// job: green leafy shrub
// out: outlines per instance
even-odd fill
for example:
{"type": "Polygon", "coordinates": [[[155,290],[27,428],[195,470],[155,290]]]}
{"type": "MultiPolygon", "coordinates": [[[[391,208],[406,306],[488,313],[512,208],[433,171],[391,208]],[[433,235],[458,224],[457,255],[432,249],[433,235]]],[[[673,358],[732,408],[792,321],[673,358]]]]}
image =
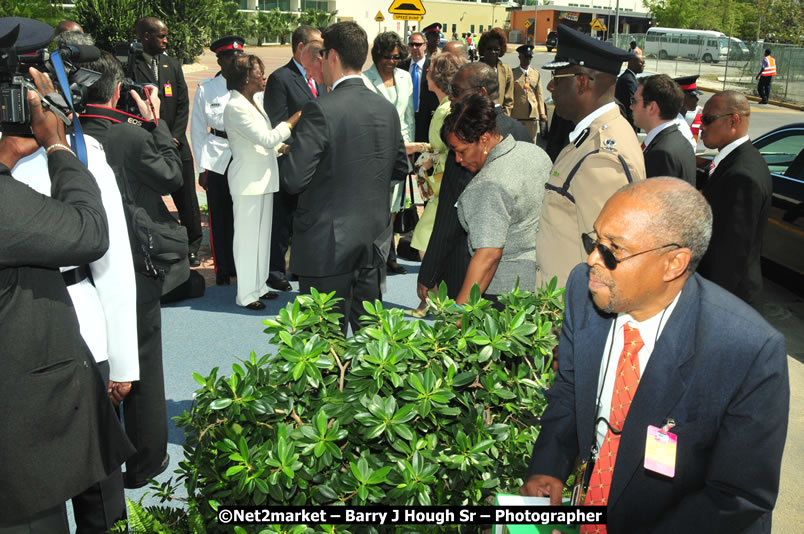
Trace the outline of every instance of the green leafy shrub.
{"type": "MultiPolygon", "coordinates": [[[[435,314],[435,322],[405,320],[402,309],[385,309],[379,301],[365,304],[364,326],[353,338],[343,339],[332,294],[302,295],[264,323],[271,342],[279,347],[277,355],[256,356],[232,365],[233,374],[222,377],[216,367],[206,376],[193,373],[199,385],[192,410],[175,419],[187,436],[176,486],[171,480],[158,489],[166,500],[181,482],[188,492],[188,523],[204,524],[207,532],[232,532],[214,521],[217,504],[238,505],[380,504],[409,505],[483,505],[491,495],[519,489],[538,430],[536,423],[545,406],[544,392],[554,377],[550,364],[563,309],[562,292],[554,282],[536,293],[517,290],[500,298],[506,309],[498,312],[473,289],[469,302],[461,310],[447,297],[444,285],[429,299],[435,314]]],[[[236,532],[289,532],[278,527],[262,527],[250,530],[238,526],[236,532]]],[[[167,511],[150,510],[164,525],[167,511]]],[[[299,525],[292,532],[315,531],[299,525]]],[[[317,531],[333,531],[332,527],[320,526],[317,531]]]]}

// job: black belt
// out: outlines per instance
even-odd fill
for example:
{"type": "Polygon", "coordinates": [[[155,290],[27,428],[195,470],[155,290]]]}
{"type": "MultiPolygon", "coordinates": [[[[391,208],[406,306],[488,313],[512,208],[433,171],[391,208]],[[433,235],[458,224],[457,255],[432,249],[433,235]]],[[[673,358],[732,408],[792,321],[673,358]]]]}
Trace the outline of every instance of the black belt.
{"type": "Polygon", "coordinates": [[[225,131],[219,130],[212,128],[210,128],[210,132],[214,135],[224,139],[228,139],[228,137],[225,131]]]}
{"type": "Polygon", "coordinates": [[[89,278],[91,281],[91,272],[88,265],[82,265],[72,269],[61,273],[66,286],[71,286],[79,283],[85,279],[89,278]]]}

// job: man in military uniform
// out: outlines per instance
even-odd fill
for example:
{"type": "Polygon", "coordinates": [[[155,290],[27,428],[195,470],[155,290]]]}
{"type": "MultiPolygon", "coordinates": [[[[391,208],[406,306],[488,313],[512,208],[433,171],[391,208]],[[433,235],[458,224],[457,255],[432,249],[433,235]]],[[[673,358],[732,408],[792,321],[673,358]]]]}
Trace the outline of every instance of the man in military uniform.
{"type": "Polygon", "coordinates": [[[692,145],[694,151],[697,150],[697,145],[700,131],[702,106],[698,105],[699,99],[699,95],[704,94],[697,87],[697,80],[700,75],[689,75],[691,76],[677,77],[673,79],[680,87],[684,93],[684,99],[678,115],[674,122],[682,133],[692,145]]]}
{"type": "Polygon", "coordinates": [[[623,62],[631,57],[630,53],[580,33],[563,25],[558,25],[559,42],[555,59],[542,67],[555,72],[547,88],[552,92],[556,113],[577,124],[569,136],[570,142],[557,157],[547,184],[541,215],[540,229],[536,236],[537,258],[540,265],[540,276],[536,283],[548,282],[556,275],[559,286],[565,285],[570,270],[587,257],[580,235],[593,230],[593,224],[607,199],[624,184],[645,179],[645,168],[641,148],[633,129],[621,115],[614,99],[616,76],[623,62]]]}
{"type": "Polygon", "coordinates": [[[547,121],[546,108],[541,85],[539,72],[529,66],[533,56],[533,45],[526,44],[517,48],[520,64],[519,68],[513,69],[514,88],[514,103],[511,116],[523,124],[528,130],[535,144],[538,130],[539,121],[547,121]]]}
{"type": "Polygon", "coordinates": [[[433,23],[423,28],[422,33],[424,33],[427,43],[426,50],[427,58],[431,57],[438,52],[439,48],[438,47],[441,37],[441,33],[440,31],[442,27],[440,23],[433,23]]]}
{"type": "Polygon", "coordinates": [[[234,230],[232,200],[228,185],[227,170],[232,157],[227,136],[224,130],[223,118],[224,110],[229,99],[226,71],[233,58],[244,53],[244,38],[237,36],[228,36],[217,40],[211,44],[210,48],[217,56],[217,61],[221,69],[215,76],[201,81],[195,95],[191,121],[191,140],[193,152],[199,173],[198,183],[206,190],[209,208],[210,240],[214,260],[217,285],[228,285],[232,276],[236,275],[233,254],[233,236],[234,230]]]}

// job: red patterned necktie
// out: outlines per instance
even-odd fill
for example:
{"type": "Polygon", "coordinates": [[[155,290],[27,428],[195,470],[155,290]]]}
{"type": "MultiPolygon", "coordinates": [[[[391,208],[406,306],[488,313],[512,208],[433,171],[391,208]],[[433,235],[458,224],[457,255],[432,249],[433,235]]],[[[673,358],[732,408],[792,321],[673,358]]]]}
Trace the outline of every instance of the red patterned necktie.
{"type": "Polygon", "coordinates": [[[716,167],[714,162],[715,161],[711,162],[707,172],[709,178],[710,177],[711,177],[716,167]]]}
{"type": "MultiPolygon", "coordinates": [[[[611,402],[609,421],[610,428],[607,432],[589,481],[589,485],[583,505],[607,505],[608,499],[621,434],[615,434],[611,431],[611,427],[619,430],[623,429],[628,412],[640,380],[640,371],[638,353],[644,345],[638,330],[627,323],[624,326],[624,346],[619,359],[611,402]]],[[[607,532],[605,525],[583,525],[580,530],[581,534],[599,533],[603,534],[607,532]]]]}
{"type": "Polygon", "coordinates": [[[646,145],[643,141],[641,145],[641,150],[644,151],[646,147],[646,145]]]}
{"type": "Polygon", "coordinates": [[[308,77],[307,81],[313,95],[313,96],[317,98],[318,94],[312,79],[311,77],[308,77]]]}

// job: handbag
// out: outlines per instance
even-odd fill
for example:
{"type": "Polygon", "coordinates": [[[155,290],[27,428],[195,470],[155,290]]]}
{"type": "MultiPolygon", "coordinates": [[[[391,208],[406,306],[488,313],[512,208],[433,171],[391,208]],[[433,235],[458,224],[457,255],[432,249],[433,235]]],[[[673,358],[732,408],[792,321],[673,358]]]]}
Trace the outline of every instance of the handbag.
{"type": "Polygon", "coordinates": [[[396,216],[393,227],[394,233],[403,234],[412,232],[418,222],[419,218],[418,210],[414,200],[412,175],[408,174],[408,182],[404,198],[409,190],[410,196],[410,205],[408,206],[405,200],[405,206],[396,216]]]}

